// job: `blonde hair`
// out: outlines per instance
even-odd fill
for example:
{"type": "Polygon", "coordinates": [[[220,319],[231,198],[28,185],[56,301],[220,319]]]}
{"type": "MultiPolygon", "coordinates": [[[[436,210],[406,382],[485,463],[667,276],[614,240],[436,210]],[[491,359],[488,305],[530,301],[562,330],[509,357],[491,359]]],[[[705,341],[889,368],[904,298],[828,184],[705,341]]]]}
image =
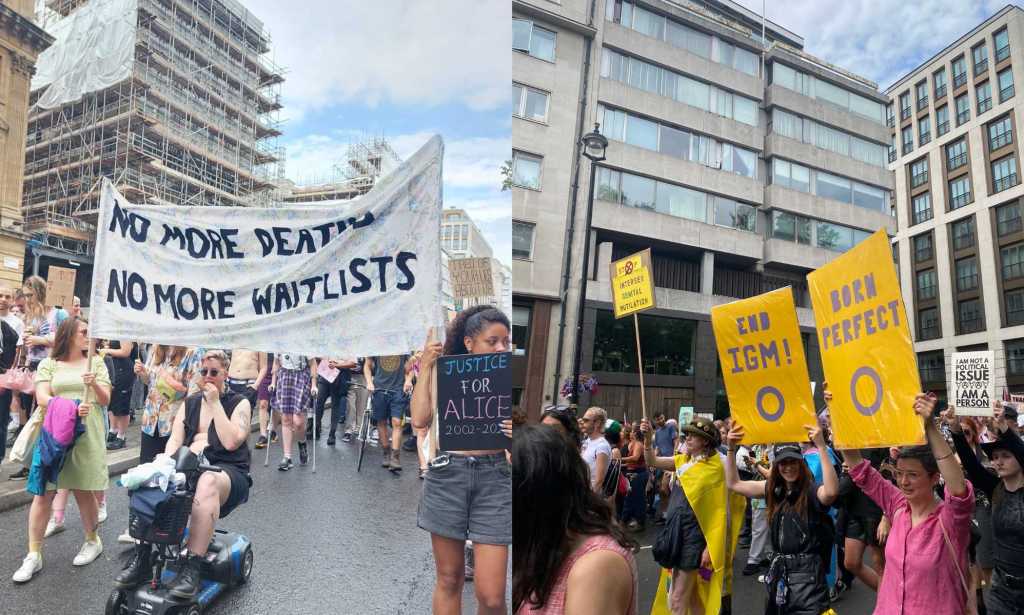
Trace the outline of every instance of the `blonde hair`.
{"type": "Polygon", "coordinates": [[[607,421],[607,412],[603,408],[596,406],[592,406],[586,410],[584,414],[588,412],[592,412],[596,415],[595,419],[595,424],[599,425],[602,433],[604,432],[604,427],[607,421]]]}
{"type": "Polygon", "coordinates": [[[33,296],[30,300],[26,296],[26,315],[30,321],[38,318],[42,318],[45,314],[46,290],[46,283],[44,279],[39,276],[34,275],[27,278],[23,284],[23,288],[28,288],[33,292],[33,296]]]}

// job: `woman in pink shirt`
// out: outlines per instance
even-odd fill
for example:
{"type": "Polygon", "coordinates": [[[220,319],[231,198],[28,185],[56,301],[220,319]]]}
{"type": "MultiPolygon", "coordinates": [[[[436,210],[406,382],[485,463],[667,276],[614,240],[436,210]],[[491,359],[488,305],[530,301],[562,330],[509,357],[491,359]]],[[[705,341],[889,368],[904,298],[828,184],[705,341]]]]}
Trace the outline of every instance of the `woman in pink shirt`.
{"type": "Polygon", "coordinates": [[[896,464],[896,485],[889,483],[855,450],[843,450],[853,480],[883,511],[892,526],[885,548],[886,567],[879,588],[874,615],[962,615],[966,614],[968,561],[967,554],[974,501],[973,487],[965,478],[962,468],[932,419],[935,402],[934,396],[917,395],[913,410],[923,418],[928,446],[902,448],[896,464]],[[938,500],[934,490],[941,476],[945,486],[945,500],[938,500]]]}
{"type": "Polygon", "coordinates": [[[518,615],[636,615],[638,575],[633,553],[636,544],[613,518],[612,508],[591,488],[588,469],[574,445],[559,428],[546,425],[525,426],[516,432],[512,447],[513,467],[513,610],[518,615]]]}

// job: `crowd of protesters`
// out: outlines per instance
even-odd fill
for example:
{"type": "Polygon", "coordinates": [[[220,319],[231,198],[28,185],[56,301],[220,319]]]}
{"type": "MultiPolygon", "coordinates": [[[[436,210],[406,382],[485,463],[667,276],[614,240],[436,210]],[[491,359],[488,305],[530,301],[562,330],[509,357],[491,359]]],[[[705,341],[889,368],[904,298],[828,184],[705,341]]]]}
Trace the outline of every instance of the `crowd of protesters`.
{"type": "Polygon", "coordinates": [[[635,613],[641,596],[655,596],[653,612],[686,615],[763,612],[767,614],[816,615],[841,612],[843,593],[858,581],[874,595],[874,615],[1004,615],[1024,613],[1024,446],[1016,404],[995,400],[992,417],[958,417],[955,408],[941,406],[933,395],[918,395],[911,406],[924,425],[926,445],[860,450],[834,449],[827,406],[833,395],[825,388],[825,406],[804,442],[743,446],[744,426],[730,420],[716,421],[698,415],[682,426],[658,413],[649,421],[612,420],[602,407],[588,407],[578,417],[573,407],[549,406],[542,410],[540,424],[519,429],[513,448],[514,480],[513,607],[517,613],[635,613]],[[732,567],[764,585],[763,605],[732,605],[732,567]],[[636,561],[652,556],[664,574],[659,584],[638,579],[636,561]],[[657,525],[650,551],[638,548],[647,520],[657,525]]]}

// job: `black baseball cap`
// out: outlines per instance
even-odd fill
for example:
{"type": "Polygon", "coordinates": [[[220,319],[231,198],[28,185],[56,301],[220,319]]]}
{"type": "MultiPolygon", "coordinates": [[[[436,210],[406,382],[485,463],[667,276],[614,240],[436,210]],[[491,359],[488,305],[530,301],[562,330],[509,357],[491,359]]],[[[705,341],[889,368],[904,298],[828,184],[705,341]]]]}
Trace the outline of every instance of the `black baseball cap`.
{"type": "Polygon", "coordinates": [[[801,448],[798,444],[790,443],[785,443],[783,444],[778,444],[773,447],[773,461],[776,463],[786,459],[800,460],[804,460],[801,448]]]}
{"type": "Polygon", "coordinates": [[[1019,415],[1018,408],[1015,404],[1005,403],[1003,405],[1003,418],[1010,420],[1017,420],[1019,415]]]}

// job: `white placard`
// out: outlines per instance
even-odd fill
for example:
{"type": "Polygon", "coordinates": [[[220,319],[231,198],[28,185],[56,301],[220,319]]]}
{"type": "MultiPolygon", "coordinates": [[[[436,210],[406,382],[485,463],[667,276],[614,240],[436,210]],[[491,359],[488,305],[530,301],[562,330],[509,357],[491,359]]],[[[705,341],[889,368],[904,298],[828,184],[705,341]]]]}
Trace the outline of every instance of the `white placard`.
{"type": "Polygon", "coordinates": [[[437,135],[407,161],[381,181],[372,191],[354,201],[294,203],[271,208],[131,205],[107,180],[103,184],[91,297],[90,333],[95,337],[201,347],[294,353],[312,356],[376,356],[406,353],[423,345],[429,327],[444,325],[441,291],[440,215],[443,142],[437,135]]]}
{"type": "Polygon", "coordinates": [[[952,356],[952,378],[954,385],[954,395],[951,403],[955,407],[957,415],[970,416],[993,416],[992,402],[994,397],[994,353],[990,351],[979,351],[977,352],[955,352],[952,356]]]}

